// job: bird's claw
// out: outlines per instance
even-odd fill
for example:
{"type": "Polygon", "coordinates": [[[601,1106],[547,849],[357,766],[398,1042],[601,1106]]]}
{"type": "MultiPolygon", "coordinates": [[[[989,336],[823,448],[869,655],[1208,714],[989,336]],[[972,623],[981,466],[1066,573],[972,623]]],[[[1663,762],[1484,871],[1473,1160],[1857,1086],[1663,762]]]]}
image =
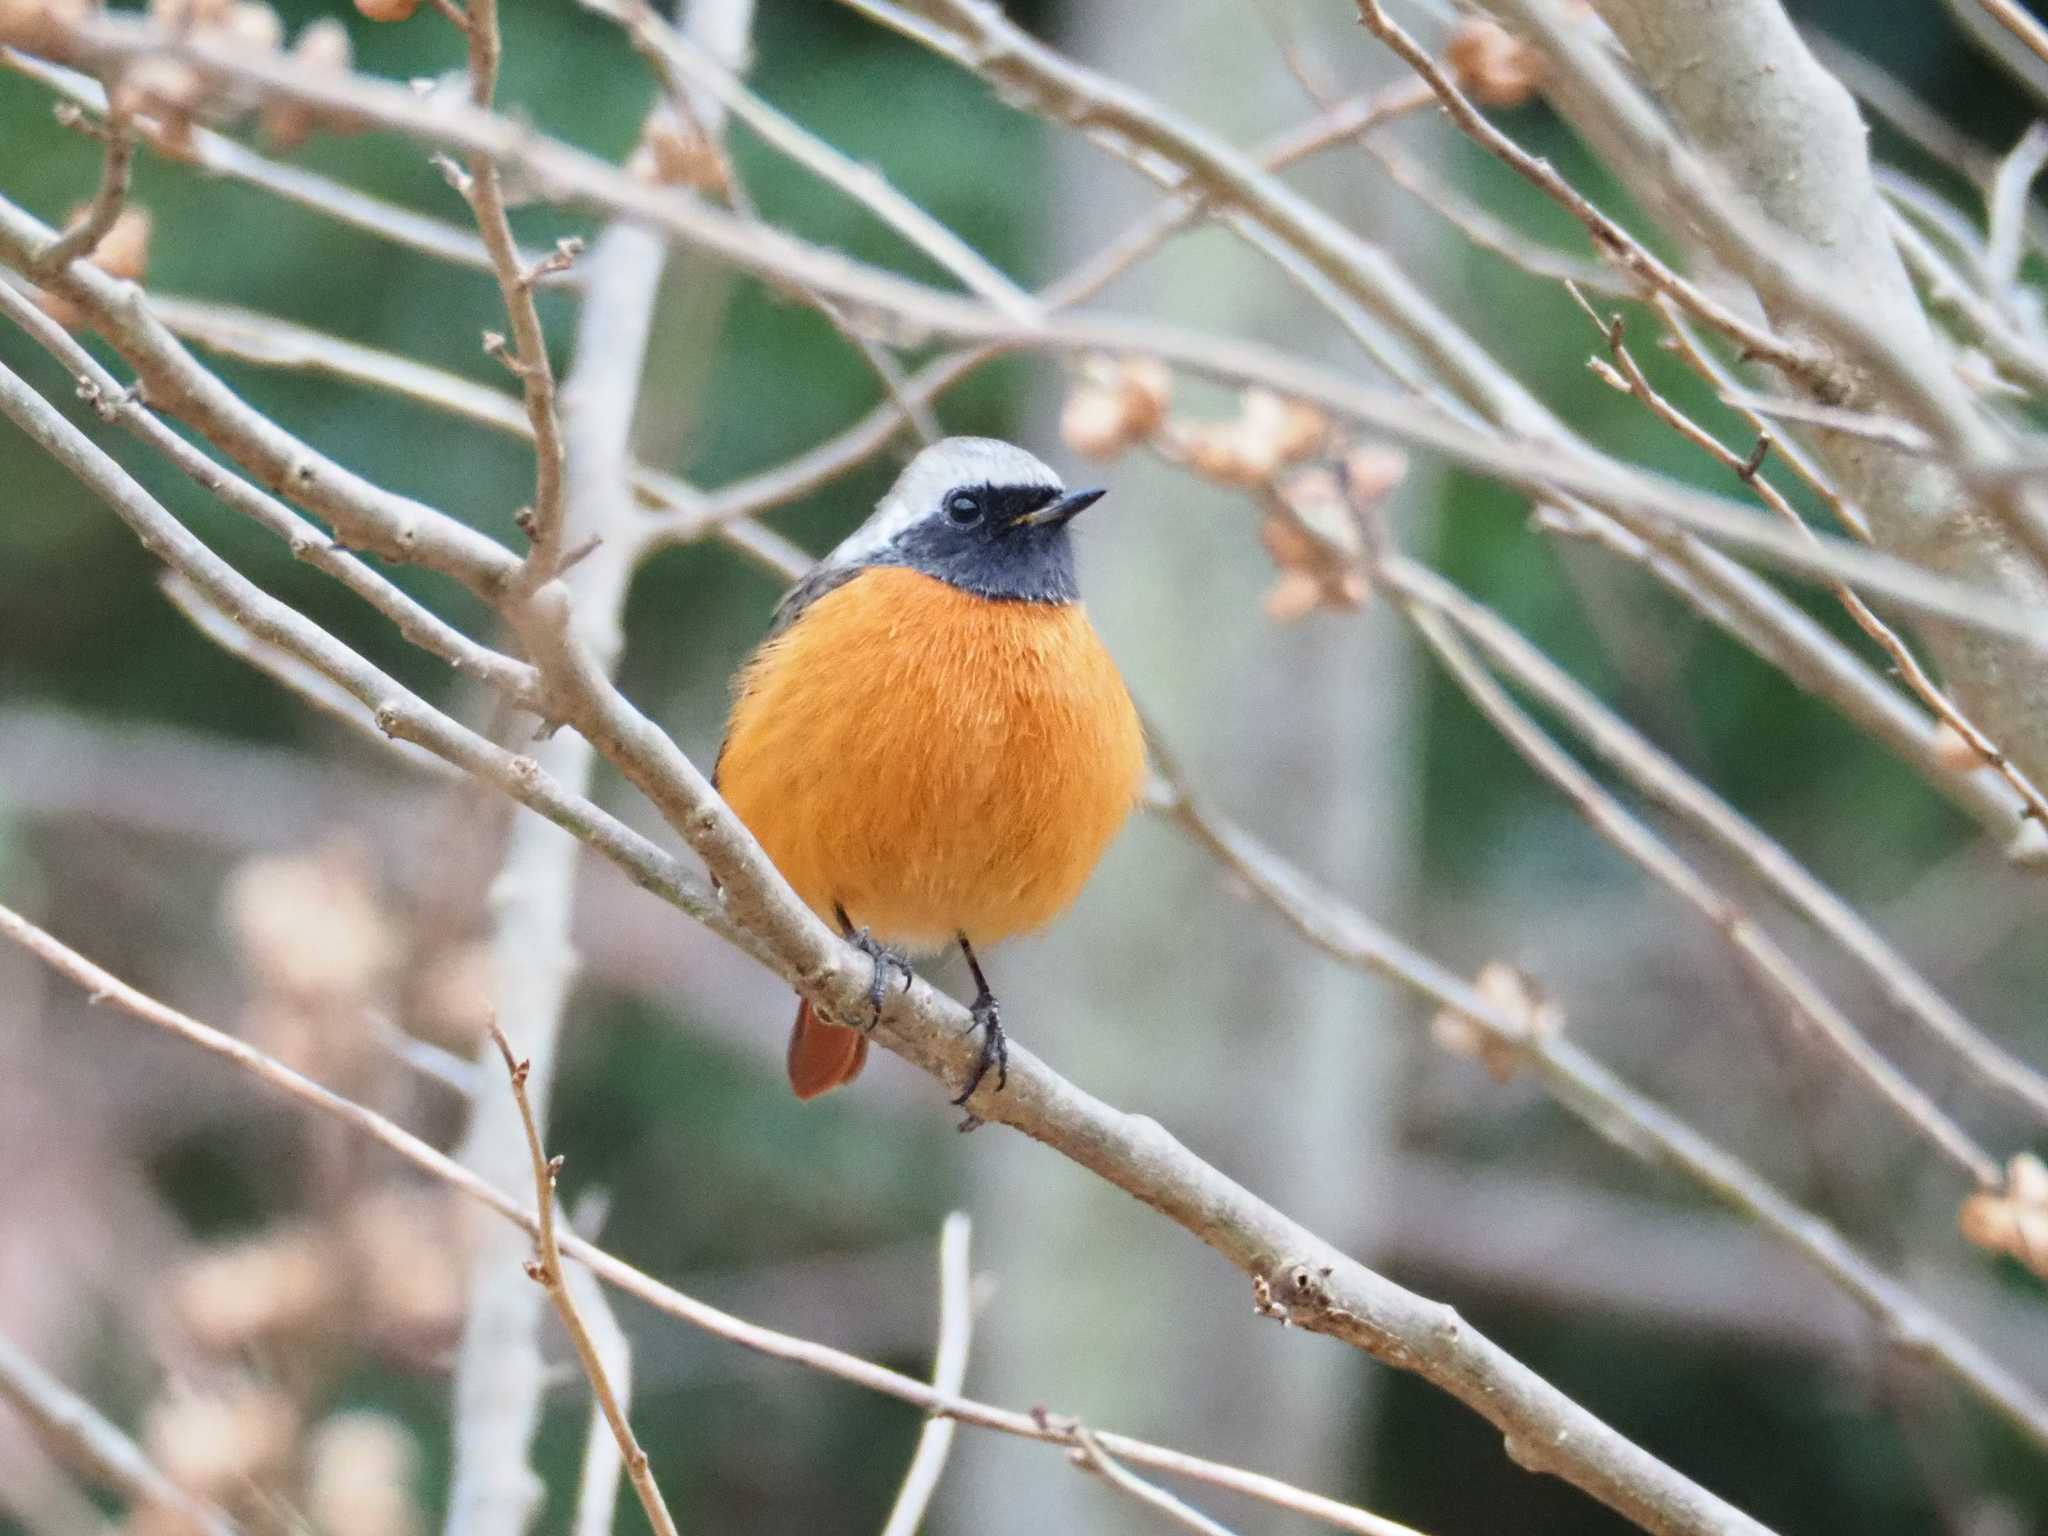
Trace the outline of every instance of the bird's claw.
{"type": "Polygon", "coordinates": [[[887,992],[889,974],[892,970],[901,976],[905,991],[910,986],[913,972],[904,954],[874,939],[866,927],[849,936],[848,942],[870,958],[873,968],[868,994],[871,1013],[865,1029],[869,1033],[878,1025],[887,992]]]}
{"type": "MultiPolygon", "coordinates": [[[[997,1073],[997,1090],[1001,1091],[1007,1084],[1007,1039],[1001,1023],[999,1005],[995,997],[985,992],[971,1004],[972,1024],[970,1028],[981,1033],[981,1050],[963,1091],[950,1102],[957,1107],[964,1106],[977,1090],[991,1069],[997,1073]]],[[[960,1128],[967,1131],[980,1123],[977,1117],[970,1115],[960,1128]]]]}

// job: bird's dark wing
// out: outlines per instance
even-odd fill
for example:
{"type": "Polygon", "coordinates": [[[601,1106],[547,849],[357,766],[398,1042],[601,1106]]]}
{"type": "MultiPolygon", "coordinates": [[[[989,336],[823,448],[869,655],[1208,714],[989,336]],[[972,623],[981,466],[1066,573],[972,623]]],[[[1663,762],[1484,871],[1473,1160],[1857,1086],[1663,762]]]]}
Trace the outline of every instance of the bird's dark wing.
{"type": "Polygon", "coordinates": [[[852,561],[844,563],[820,566],[814,569],[785,594],[775,609],[764,644],[786,630],[815,601],[851,580],[867,567],[865,562],[852,561]]]}

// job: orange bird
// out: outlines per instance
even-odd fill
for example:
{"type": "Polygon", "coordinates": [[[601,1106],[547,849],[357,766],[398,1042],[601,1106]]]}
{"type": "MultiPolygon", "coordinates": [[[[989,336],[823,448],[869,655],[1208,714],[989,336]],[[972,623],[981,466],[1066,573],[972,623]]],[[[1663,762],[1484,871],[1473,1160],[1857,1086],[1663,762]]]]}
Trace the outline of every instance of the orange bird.
{"type": "MultiPolygon", "coordinates": [[[[904,952],[935,953],[958,941],[978,989],[972,1008],[983,1046],[961,1104],[993,1066],[1003,1084],[1007,1054],[999,1011],[975,949],[1046,925],[1072,903],[1139,797],[1145,768],[1141,724],[1118,671],[1080,605],[1069,522],[1104,492],[1068,492],[1055,472],[1022,449],[994,439],[951,438],[927,448],[910,463],[871,517],[781,601],[767,639],[743,668],[713,781],[800,897],[875,961],[870,1001],[878,1016],[890,969],[909,975],[904,952]]],[[[788,1074],[797,1097],[807,1100],[854,1079],[867,1057],[866,1034],[828,1022],[802,1000],[788,1047],[788,1074]]]]}

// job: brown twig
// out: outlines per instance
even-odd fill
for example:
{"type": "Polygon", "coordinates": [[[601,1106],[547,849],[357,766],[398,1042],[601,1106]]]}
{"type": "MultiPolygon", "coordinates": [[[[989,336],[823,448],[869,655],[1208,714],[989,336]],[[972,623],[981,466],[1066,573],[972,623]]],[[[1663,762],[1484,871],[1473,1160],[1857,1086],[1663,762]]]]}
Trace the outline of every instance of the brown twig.
{"type": "Polygon", "coordinates": [[[2042,61],[2048,64],[2048,29],[2014,0],[1977,0],[1983,9],[1993,17],[2042,61]]]}
{"type": "Polygon", "coordinates": [[[571,1295],[565,1276],[556,1231],[556,1185],[562,1158],[548,1158],[527,1092],[530,1063],[515,1057],[509,1041],[493,1019],[488,1032],[505,1065],[532,1162],[536,1204],[535,1257],[527,1266],[527,1275],[544,1289],[572,1342],[586,1376],[622,1453],[626,1473],[656,1536],[677,1536],[674,1521],[650,1472],[648,1460],[617,1399],[598,1350],[571,1295]]]}
{"type": "Polygon", "coordinates": [[[1712,298],[1670,268],[1568,182],[1547,160],[1531,155],[1483,116],[1424,47],[1387,15],[1378,0],[1356,0],[1361,23],[1429,85],[1452,118],[1468,136],[1559,205],[1586,229],[1597,250],[1631,274],[1647,292],[1667,295],[1705,325],[1733,341],[1746,356],[1770,363],[1796,378],[1814,379],[1820,362],[1810,350],[1755,325],[1712,298]]]}
{"type": "MultiPolygon", "coordinates": [[[[1864,633],[1885,652],[1908,687],[1935,715],[1965,740],[1978,757],[2005,779],[2035,822],[2048,828],[2048,799],[2023,771],[1978,727],[1925,670],[1901,636],[1846,585],[1833,583],[1837,599],[1864,633]]],[[[1621,341],[1618,319],[1604,324],[1581,297],[1581,307],[1608,334],[1610,347],[1629,391],[1681,434],[1738,474],[1774,512],[1796,527],[1807,528],[1806,522],[1768,479],[1742,463],[1734,453],[1653,389],[1621,341]]],[[[2038,1109],[2048,1110],[2048,1082],[2023,1069],[2023,1096],[2038,1109]]],[[[1699,371],[1711,367],[1691,337],[1678,327],[1672,331],[1678,346],[1699,371]]],[[[2020,1081],[2008,1069],[2019,1064],[2007,1063],[1994,1079],[2010,1090],[2020,1081]]],[[[1862,523],[1861,514],[1842,509],[1844,524],[1855,527],[1862,523]]],[[[1759,436],[1759,446],[1770,440],[1759,436]]]]}
{"type": "MultiPolygon", "coordinates": [[[[535,285],[551,272],[569,268],[581,242],[564,242],[554,255],[530,265],[520,251],[509,223],[499,163],[490,153],[478,149],[467,156],[467,176],[456,181],[457,189],[469,204],[490,258],[511,328],[511,347],[504,357],[519,382],[533,431],[535,450],[535,499],[518,519],[531,545],[519,581],[527,591],[557,574],[566,552],[562,493],[564,449],[556,403],[554,374],[534,297],[535,285]]],[[[464,30],[468,46],[471,104],[487,111],[493,105],[502,52],[498,0],[471,0],[464,30]]]]}

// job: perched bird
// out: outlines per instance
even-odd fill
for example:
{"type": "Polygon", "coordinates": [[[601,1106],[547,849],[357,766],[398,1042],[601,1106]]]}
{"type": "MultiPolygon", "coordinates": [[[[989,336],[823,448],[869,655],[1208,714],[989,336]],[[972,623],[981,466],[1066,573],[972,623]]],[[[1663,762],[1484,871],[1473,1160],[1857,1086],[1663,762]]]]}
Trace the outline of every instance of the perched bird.
{"type": "MultiPolygon", "coordinates": [[[[1080,605],[1069,522],[1101,497],[1100,489],[1068,493],[1056,473],[1024,450],[996,439],[946,438],[918,453],[867,520],[781,601],[767,638],[741,671],[714,782],[800,897],[874,959],[873,1009],[878,1015],[890,969],[909,975],[903,952],[935,953],[958,941],[979,990],[972,1006],[983,1048],[962,1103],[992,1067],[1004,1082],[1007,1056],[998,1006],[976,955],[977,947],[1043,927],[1072,903],[1142,790],[1145,751],[1139,719],[1117,669],[1080,605]]],[[[798,1098],[809,1099],[854,1079],[866,1059],[866,1034],[828,1022],[801,1001],[788,1048],[788,1074],[798,1098]]]]}

